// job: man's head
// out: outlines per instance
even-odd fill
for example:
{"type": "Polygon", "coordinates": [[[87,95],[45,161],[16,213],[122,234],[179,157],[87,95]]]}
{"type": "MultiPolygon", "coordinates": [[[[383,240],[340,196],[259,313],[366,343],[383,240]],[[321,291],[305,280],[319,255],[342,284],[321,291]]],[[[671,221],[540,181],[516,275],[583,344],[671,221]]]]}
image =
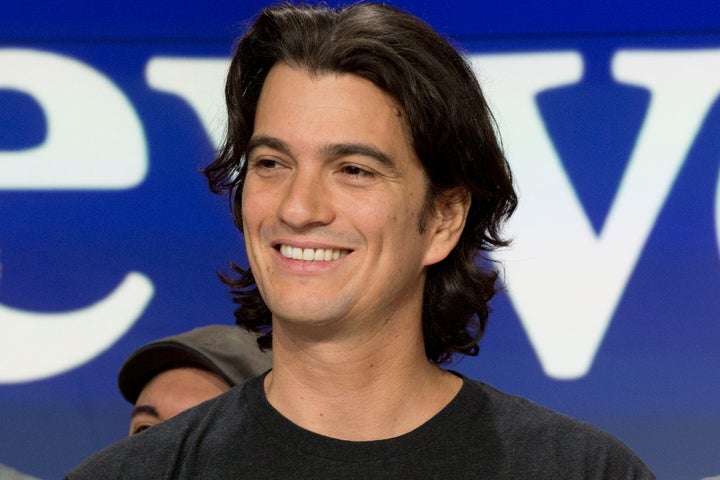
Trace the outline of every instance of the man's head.
{"type": "MultiPolygon", "coordinates": [[[[280,63],[318,75],[333,73],[350,74],[370,82],[394,100],[405,123],[410,144],[424,171],[427,181],[424,215],[417,217],[418,229],[422,231],[428,214],[436,214],[438,204],[470,201],[466,224],[457,244],[446,258],[428,267],[422,315],[427,357],[436,362],[447,361],[454,352],[474,354],[489,313],[487,303],[496,291],[496,272],[477,264],[484,253],[507,243],[499,236],[502,223],[514,210],[516,202],[511,175],[495,134],[492,118],[472,70],[450,44],[419,19],[388,6],[376,4],[359,4],[344,8],[282,6],[264,10],[239,43],[230,68],[226,88],[229,122],[228,135],[223,149],[206,171],[212,190],[231,192],[233,217],[242,230],[242,193],[247,172],[247,152],[254,132],[258,102],[269,72],[280,63]]],[[[249,327],[261,331],[270,325],[270,314],[253,286],[252,272],[236,268],[241,275],[238,280],[225,279],[237,292],[240,307],[235,315],[249,327]]]]}
{"type": "Polygon", "coordinates": [[[139,348],[126,359],[118,374],[118,385],[123,397],[135,406],[131,415],[130,435],[136,434],[206,400],[213,398],[247,379],[262,373],[272,367],[271,355],[260,350],[257,344],[257,336],[237,327],[221,325],[210,325],[152,342],[139,348]]]}

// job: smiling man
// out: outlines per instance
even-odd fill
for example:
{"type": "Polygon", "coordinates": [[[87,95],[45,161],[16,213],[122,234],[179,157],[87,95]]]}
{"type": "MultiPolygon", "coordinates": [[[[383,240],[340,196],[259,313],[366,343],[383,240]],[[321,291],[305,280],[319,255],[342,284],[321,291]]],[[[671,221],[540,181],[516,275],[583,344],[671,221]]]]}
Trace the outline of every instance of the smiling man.
{"type": "Polygon", "coordinates": [[[456,354],[475,355],[489,315],[488,302],[496,291],[497,273],[484,254],[507,243],[499,231],[517,203],[511,176],[479,84],[461,56],[425,23],[390,6],[359,4],[340,9],[285,5],[264,10],[238,44],[227,80],[228,136],[216,160],[205,171],[214,192],[230,192],[234,219],[244,235],[249,268],[235,267],[236,277],[225,276],[237,303],[236,322],[261,334],[259,342],[273,351],[273,370],[136,437],[112,446],[72,471],[69,478],[316,478],[650,479],[654,476],[628,448],[609,434],[440,367],[456,354]]]}
{"type": "Polygon", "coordinates": [[[310,73],[306,68],[279,63],[270,70],[259,99],[254,130],[247,153],[247,171],[242,192],[243,224],[249,261],[261,295],[272,314],[273,348],[286,361],[265,378],[266,395],[271,404],[293,422],[334,438],[367,440],[392,437],[414,429],[434,415],[456,395],[462,379],[431,364],[425,357],[421,324],[423,292],[427,267],[444,259],[458,242],[471,196],[462,193],[456,201],[427,206],[428,180],[410,142],[405,121],[396,102],[368,80],[347,73],[310,73]],[[408,394],[416,404],[416,408],[408,408],[408,394]],[[352,404],[358,402],[366,406],[358,411],[352,404]],[[307,398],[309,402],[296,402],[297,397],[307,398]]]}

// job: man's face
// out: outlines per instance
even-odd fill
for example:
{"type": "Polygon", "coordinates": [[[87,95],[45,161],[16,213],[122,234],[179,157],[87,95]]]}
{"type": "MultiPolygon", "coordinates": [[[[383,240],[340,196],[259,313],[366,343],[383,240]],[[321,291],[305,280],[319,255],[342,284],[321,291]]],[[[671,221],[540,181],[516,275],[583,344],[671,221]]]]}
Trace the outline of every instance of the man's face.
{"type": "Polygon", "coordinates": [[[164,371],[154,377],[147,384],[140,393],[131,416],[130,435],[134,435],[154,425],[170,418],[186,410],[221,394],[230,389],[229,385],[217,375],[207,370],[193,367],[182,367],[164,371]]]}
{"type": "Polygon", "coordinates": [[[350,325],[356,329],[369,322],[382,322],[403,318],[419,323],[426,266],[442,259],[449,251],[435,235],[435,216],[428,215],[428,227],[421,233],[418,227],[428,189],[423,169],[409,142],[403,114],[389,96],[369,82],[354,75],[323,73],[314,76],[303,70],[279,63],[269,72],[258,103],[255,125],[247,156],[248,168],[242,195],[242,215],[247,254],[258,287],[276,322],[311,328],[321,326],[324,333],[332,333],[334,325],[350,325]]]}

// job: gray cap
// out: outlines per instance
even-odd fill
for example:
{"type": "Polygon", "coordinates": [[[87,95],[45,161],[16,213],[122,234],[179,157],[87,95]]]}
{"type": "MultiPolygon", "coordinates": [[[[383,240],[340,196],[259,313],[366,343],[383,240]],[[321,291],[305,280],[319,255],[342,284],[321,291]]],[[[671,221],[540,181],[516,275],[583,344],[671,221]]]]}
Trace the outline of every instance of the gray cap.
{"type": "Polygon", "coordinates": [[[118,376],[118,386],[125,399],[134,404],[145,385],[158,374],[166,370],[180,366],[195,366],[206,369],[217,374],[232,386],[265,372],[273,366],[271,353],[261,351],[256,343],[257,335],[237,326],[221,325],[210,325],[197,328],[187,332],[157,340],[139,348],[128,357],[120,369],[118,376]]]}

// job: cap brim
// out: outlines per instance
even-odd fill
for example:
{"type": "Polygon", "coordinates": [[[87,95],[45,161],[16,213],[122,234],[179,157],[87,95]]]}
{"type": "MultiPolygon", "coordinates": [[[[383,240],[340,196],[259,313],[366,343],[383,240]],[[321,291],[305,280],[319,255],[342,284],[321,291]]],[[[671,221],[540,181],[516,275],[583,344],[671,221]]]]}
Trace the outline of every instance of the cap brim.
{"type": "Polygon", "coordinates": [[[118,375],[118,386],[124,398],[134,404],[145,385],[154,377],[163,371],[181,366],[196,366],[213,372],[217,374],[231,386],[233,382],[209,360],[200,353],[181,343],[170,341],[158,341],[136,350],[123,364],[118,375]]]}

